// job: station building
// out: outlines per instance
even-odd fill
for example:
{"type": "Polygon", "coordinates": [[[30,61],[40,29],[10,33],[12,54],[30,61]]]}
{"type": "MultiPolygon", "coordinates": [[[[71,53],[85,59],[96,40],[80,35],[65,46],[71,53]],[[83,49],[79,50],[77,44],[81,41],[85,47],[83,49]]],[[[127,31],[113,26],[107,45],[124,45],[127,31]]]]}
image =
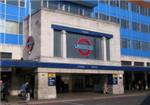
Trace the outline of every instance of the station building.
{"type": "MultiPolygon", "coordinates": [[[[33,7],[31,16],[28,16],[30,9],[29,1],[27,0],[23,8],[23,12],[19,12],[22,7],[11,7],[6,1],[0,4],[6,8],[1,12],[4,13],[8,12],[12,13],[11,9],[14,8],[18,11],[15,17],[19,14],[24,13],[24,20],[13,18],[12,17],[8,18],[7,14],[2,14],[1,16],[4,21],[3,28],[7,21],[10,21],[22,24],[23,28],[22,34],[14,33],[7,32],[5,28],[2,30],[4,30],[1,34],[1,57],[3,58],[1,61],[1,72],[2,80],[6,80],[10,82],[11,94],[13,95],[17,95],[20,87],[23,83],[27,81],[30,83],[32,90],[32,97],[40,99],[47,99],[56,98],[58,93],[71,92],[104,92],[104,88],[107,84],[108,93],[113,94],[124,94],[124,89],[129,88],[130,80],[138,79],[135,81],[142,80],[146,80],[146,85],[148,89],[150,81],[149,72],[150,68],[147,67],[150,61],[148,55],[140,57],[126,54],[122,53],[122,51],[125,52],[130,49],[122,49],[122,35],[123,29],[118,23],[106,20],[102,18],[98,18],[100,13],[97,10],[97,6],[102,6],[104,2],[95,3],[87,1],[62,1],[50,2],[46,0],[39,1],[38,7],[33,7]],[[144,66],[140,66],[138,65],[140,61],[144,61],[144,66]],[[135,65],[131,66],[127,61],[129,61],[131,64],[137,62],[137,66],[135,65]],[[98,3],[102,3],[101,5],[98,3]],[[132,79],[128,78],[132,77],[132,79]]],[[[10,29],[14,27],[14,26],[9,28],[10,29]]],[[[147,52],[143,52],[148,54],[147,52]]],[[[19,25],[16,26],[20,27],[19,25]]],[[[125,43],[126,46],[126,40],[125,43]]]]}

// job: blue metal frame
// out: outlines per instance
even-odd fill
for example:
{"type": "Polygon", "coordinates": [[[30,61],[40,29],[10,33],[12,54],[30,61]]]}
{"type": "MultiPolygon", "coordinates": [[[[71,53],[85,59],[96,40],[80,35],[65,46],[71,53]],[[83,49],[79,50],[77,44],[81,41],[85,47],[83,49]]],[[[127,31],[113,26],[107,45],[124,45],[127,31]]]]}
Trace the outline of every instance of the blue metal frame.
{"type": "Polygon", "coordinates": [[[52,24],[51,27],[52,28],[58,30],[64,30],[68,32],[76,33],[84,35],[86,35],[94,37],[102,37],[111,38],[114,36],[110,34],[108,34],[97,32],[87,30],[75,28],[65,26],[57,25],[52,24]]]}
{"type": "Polygon", "coordinates": [[[58,68],[73,69],[78,69],[89,70],[87,69],[94,70],[110,70],[125,71],[145,71],[150,72],[150,67],[137,67],[121,66],[111,66],[97,65],[93,65],[77,64],[73,64],[61,63],[41,62],[34,61],[22,60],[0,60],[0,67],[18,67],[31,68],[35,68],[39,67],[44,68],[58,68]]]}
{"type": "Polygon", "coordinates": [[[19,45],[23,45],[23,35],[12,34],[8,34],[0,33],[0,44],[8,44],[19,45]]]}
{"type": "MultiPolygon", "coordinates": [[[[118,18],[124,19],[129,21],[129,23],[134,22],[135,22],[148,25],[150,26],[150,17],[148,16],[146,16],[136,13],[135,12],[124,9],[123,9],[116,7],[108,5],[104,3],[98,3],[98,6],[94,8],[94,13],[98,13],[97,12],[104,14],[108,16],[112,16],[118,18]]],[[[130,40],[136,40],[148,42],[150,43],[150,37],[149,33],[137,32],[132,29],[133,28],[129,29],[125,29],[121,27],[120,30],[120,37],[123,38],[128,38],[130,40]]],[[[121,55],[134,56],[146,57],[150,57],[150,52],[148,51],[136,50],[132,48],[131,49],[127,49],[121,48],[121,55]]],[[[129,1],[129,9],[131,8],[131,4],[129,1]]]]}

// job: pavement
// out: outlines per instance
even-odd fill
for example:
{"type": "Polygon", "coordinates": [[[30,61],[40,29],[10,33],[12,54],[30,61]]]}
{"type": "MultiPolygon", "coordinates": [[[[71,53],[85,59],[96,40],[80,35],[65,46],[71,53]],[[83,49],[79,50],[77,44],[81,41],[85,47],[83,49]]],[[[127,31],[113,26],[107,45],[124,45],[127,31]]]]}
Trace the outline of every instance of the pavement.
{"type": "Polygon", "coordinates": [[[84,101],[93,100],[97,100],[101,99],[101,100],[116,98],[114,99],[121,98],[130,97],[134,97],[138,96],[138,97],[142,96],[140,97],[145,96],[150,96],[150,90],[146,91],[128,91],[124,93],[126,94],[117,95],[107,94],[103,94],[91,92],[87,92],[73,93],[68,93],[58,94],[57,98],[55,99],[49,99],[41,100],[31,99],[31,101],[29,102],[24,102],[26,101],[18,97],[13,96],[9,96],[9,101],[8,103],[2,102],[0,105],[41,105],[39,104],[46,105],[55,105],[52,103],[73,102],[84,101]]]}

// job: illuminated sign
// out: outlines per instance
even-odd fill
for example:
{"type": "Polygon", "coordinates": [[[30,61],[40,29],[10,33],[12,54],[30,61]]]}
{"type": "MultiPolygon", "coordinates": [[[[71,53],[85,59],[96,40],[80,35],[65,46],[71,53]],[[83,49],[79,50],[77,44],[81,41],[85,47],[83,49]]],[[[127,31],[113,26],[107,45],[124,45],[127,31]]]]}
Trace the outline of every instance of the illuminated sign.
{"type": "Polygon", "coordinates": [[[85,56],[85,57],[90,55],[93,49],[93,45],[92,47],[91,43],[87,38],[83,37],[79,39],[75,44],[75,48],[79,50],[78,51],[81,55],[85,56]]]}

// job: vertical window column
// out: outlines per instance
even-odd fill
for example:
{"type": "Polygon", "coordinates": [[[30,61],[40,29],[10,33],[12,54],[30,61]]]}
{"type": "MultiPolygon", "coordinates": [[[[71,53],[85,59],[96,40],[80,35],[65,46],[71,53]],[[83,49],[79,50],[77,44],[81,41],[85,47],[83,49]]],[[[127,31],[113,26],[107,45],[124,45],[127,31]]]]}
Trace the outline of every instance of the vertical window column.
{"type": "Polygon", "coordinates": [[[67,48],[66,41],[66,32],[67,31],[63,30],[61,32],[61,56],[64,58],[66,58],[67,53],[66,55],[67,48]]]}
{"type": "Polygon", "coordinates": [[[103,60],[106,61],[107,61],[107,54],[106,49],[107,51],[106,46],[106,38],[104,36],[102,39],[102,46],[103,56],[103,60]]]}

